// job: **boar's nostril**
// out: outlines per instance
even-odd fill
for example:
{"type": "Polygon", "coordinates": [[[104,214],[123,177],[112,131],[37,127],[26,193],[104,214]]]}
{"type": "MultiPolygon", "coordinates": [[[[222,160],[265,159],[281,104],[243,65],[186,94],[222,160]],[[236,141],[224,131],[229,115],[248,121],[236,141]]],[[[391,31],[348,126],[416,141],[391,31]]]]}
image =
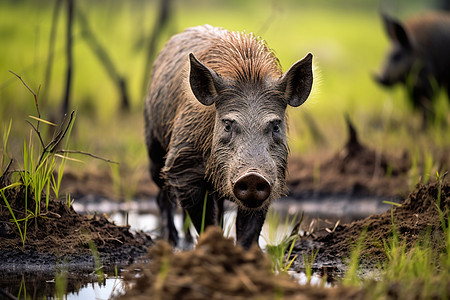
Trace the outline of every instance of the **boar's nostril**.
{"type": "Polygon", "coordinates": [[[258,192],[263,192],[267,189],[267,185],[263,183],[259,183],[256,188],[258,192]]]}
{"type": "Polygon", "coordinates": [[[255,172],[250,172],[240,177],[235,183],[233,189],[234,194],[242,203],[244,205],[251,208],[255,208],[261,206],[264,202],[269,196],[271,192],[271,187],[268,181],[264,177],[259,174],[255,172]]]}

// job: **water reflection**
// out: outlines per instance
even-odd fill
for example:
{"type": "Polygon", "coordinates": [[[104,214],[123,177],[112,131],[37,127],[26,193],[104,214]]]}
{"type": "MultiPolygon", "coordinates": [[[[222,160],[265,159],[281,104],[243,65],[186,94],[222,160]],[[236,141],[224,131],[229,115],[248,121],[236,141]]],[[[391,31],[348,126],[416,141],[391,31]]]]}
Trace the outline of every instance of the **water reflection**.
{"type": "Polygon", "coordinates": [[[112,278],[107,278],[101,283],[96,282],[88,284],[76,292],[72,292],[66,295],[65,299],[69,300],[76,299],[89,299],[106,300],[111,298],[117,296],[124,294],[123,283],[122,278],[118,277],[110,277],[112,278]]]}

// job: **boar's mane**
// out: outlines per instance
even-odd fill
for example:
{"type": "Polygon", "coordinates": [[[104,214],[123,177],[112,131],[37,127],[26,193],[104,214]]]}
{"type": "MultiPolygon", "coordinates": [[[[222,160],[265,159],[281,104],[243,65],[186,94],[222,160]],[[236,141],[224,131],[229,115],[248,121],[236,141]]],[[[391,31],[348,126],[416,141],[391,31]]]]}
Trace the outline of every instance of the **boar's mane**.
{"type": "Polygon", "coordinates": [[[228,78],[234,79],[239,84],[257,84],[262,83],[268,78],[277,78],[282,75],[281,68],[279,61],[272,51],[268,48],[264,40],[259,39],[252,34],[248,34],[239,32],[233,32],[223,31],[218,40],[208,49],[203,53],[199,54],[199,58],[204,64],[212,69],[222,76],[228,78]]]}

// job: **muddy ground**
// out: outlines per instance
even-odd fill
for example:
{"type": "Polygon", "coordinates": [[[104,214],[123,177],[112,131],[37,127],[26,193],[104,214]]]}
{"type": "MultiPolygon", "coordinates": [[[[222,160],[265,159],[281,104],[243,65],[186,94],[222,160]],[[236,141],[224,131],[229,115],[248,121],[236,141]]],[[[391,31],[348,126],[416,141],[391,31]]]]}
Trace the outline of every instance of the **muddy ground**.
{"type": "MultiPolygon", "coordinates": [[[[10,222],[9,212],[4,203],[0,202],[0,274],[31,272],[53,273],[59,268],[86,270],[95,270],[95,260],[93,252],[97,253],[105,267],[123,266],[148,259],[146,255],[149,248],[152,262],[138,265],[141,274],[134,289],[130,289],[126,295],[130,300],[153,295],[162,299],[178,299],[181,294],[185,299],[273,299],[275,295],[281,295],[288,299],[364,299],[365,291],[351,288],[324,289],[298,286],[287,276],[274,276],[266,257],[256,248],[246,253],[216,231],[211,231],[200,239],[195,250],[175,253],[164,243],[151,248],[154,241],[144,232],[131,232],[128,227],[118,226],[112,223],[103,215],[80,215],[64,203],[51,200],[48,213],[29,222],[24,248],[19,237],[17,227],[10,222]]],[[[397,228],[408,244],[412,244],[427,226],[432,229],[434,239],[439,239],[439,223],[433,203],[437,192],[437,183],[417,186],[408,197],[410,186],[408,173],[412,164],[406,154],[393,157],[378,153],[360,144],[350,129],[350,139],[341,151],[321,161],[307,161],[294,157],[290,159],[288,185],[292,197],[299,200],[326,195],[378,196],[398,201],[406,199],[394,212],[397,228]]],[[[350,252],[349,248],[360,236],[363,229],[367,230],[362,256],[362,263],[372,265],[382,262],[385,258],[380,244],[383,239],[387,239],[392,231],[391,212],[337,226],[331,233],[323,228],[315,228],[314,232],[309,231],[297,241],[294,251],[300,256],[318,248],[319,255],[314,266],[315,270],[328,270],[343,265],[350,252]]],[[[88,194],[115,199],[113,179],[106,170],[80,174],[66,172],[63,181],[63,192],[70,192],[74,200],[88,194]]],[[[138,183],[136,198],[148,198],[155,195],[156,189],[146,174],[138,183]]],[[[8,196],[15,211],[23,211],[24,190],[16,189],[8,196]]],[[[448,181],[442,188],[442,208],[447,210],[450,197],[450,188],[448,181]]],[[[443,154],[439,169],[448,169],[448,155],[443,154]]],[[[301,258],[293,264],[295,270],[302,270],[301,258]]],[[[127,277],[130,282],[136,281],[130,272],[127,277]]],[[[33,204],[29,203],[28,209],[34,210],[33,204]]],[[[14,295],[17,290],[7,288],[14,295]]]]}
{"type": "MultiPolygon", "coordinates": [[[[114,273],[116,269],[135,263],[146,254],[153,242],[149,235],[142,232],[132,232],[127,226],[118,226],[112,223],[103,215],[81,215],[75,211],[64,202],[53,200],[49,202],[48,210],[42,204],[40,217],[31,218],[26,229],[25,241],[23,245],[17,226],[12,222],[10,213],[2,198],[0,210],[0,299],[6,295],[19,295],[21,290],[28,289],[28,294],[40,297],[54,295],[55,290],[54,279],[57,273],[62,271],[69,272],[66,276],[78,279],[69,283],[67,292],[76,292],[83,284],[96,281],[95,271],[114,273]]],[[[18,188],[13,190],[6,190],[5,195],[14,212],[17,219],[25,218],[25,188],[18,188]]],[[[34,197],[29,197],[27,210],[35,212],[35,206],[34,197]]],[[[24,222],[20,222],[22,234],[25,234],[24,222]]],[[[6,178],[2,177],[3,183],[4,187],[6,178]]],[[[29,190],[27,194],[32,195],[29,190]]]]}
{"type": "MultiPolygon", "coordinates": [[[[368,299],[371,295],[370,286],[365,288],[348,287],[337,284],[334,289],[308,285],[301,286],[285,273],[275,275],[271,268],[271,263],[268,258],[258,247],[254,247],[248,252],[235,245],[233,240],[224,238],[220,229],[211,228],[201,236],[195,250],[174,253],[170,246],[164,242],[158,242],[149,252],[150,263],[135,265],[132,272],[126,273],[125,278],[130,285],[122,299],[146,299],[150,296],[154,299],[368,299]]],[[[349,257],[350,248],[367,227],[367,231],[361,254],[361,263],[371,265],[382,263],[386,259],[381,241],[387,240],[392,233],[392,220],[390,212],[374,216],[349,224],[338,226],[332,234],[324,231],[321,236],[310,235],[297,240],[293,255],[298,254],[297,264],[301,261],[302,253],[309,253],[313,249],[319,249],[319,255],[316,260],[329,262],[349,257]]],[[[393,214],[395,220],[396,228],[409,247],[413,244],[426,228],[431,228],[432,245],[437,247],[443,239],[439,217],[435,205],[438,192],[438,183],[420,186],[403,202],[402,206],[395,208],[393,214]]],[[[393,283],[388,292],[390,299],[402,298],[397,296],[407,292],[409,299],[420,299],[422,282],[417,282],[415,290],[404,291],[404,287],[393,283]]],[[[450,184],[446,183],[441,188],[441,209],[447,213],[450,200],[450,184]]],[[[436,294],[436,300],[440,295],[436,294]]]]}

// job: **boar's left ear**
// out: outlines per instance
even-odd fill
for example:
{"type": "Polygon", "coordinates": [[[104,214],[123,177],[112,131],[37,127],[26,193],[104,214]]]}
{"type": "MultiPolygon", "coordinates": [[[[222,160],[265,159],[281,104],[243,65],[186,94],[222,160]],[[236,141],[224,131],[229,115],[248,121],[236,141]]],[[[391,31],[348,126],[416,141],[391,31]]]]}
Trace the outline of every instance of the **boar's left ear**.
{"type": "Polygon", "coordinates": [[[305,102],[311,92],[313,80],[312,63],[312,59],[313,57],[311,53],[309,53],[301,60],[300,60],[291,66],[288,71],[286,71],[280,79],[279,84],[279,90],[283,93],[288,105],[295,107],[299,106],[305,102]]]}
{"type": "Polygon", "coordinates": [[[199,61],[197,59],[191,52],[189,55],[190,63],[190,71],[189,80],[191,89],[198,101],[207,106],[212,105],[215,101],[216,97],[218,96],[218,92],[222,84],[222,80],[218,74],[212,70],[207,67],[199,61]]]}
{"type": "Polygon", "coordinates": [[[391,17],[386,14],[382,14],[382,17],[385,29],[389,37],[392,41],[395,41],[405,48],[410,48],[411,46],[410,40],[406,31],[403,25],[398,21],[391,17]]]}

